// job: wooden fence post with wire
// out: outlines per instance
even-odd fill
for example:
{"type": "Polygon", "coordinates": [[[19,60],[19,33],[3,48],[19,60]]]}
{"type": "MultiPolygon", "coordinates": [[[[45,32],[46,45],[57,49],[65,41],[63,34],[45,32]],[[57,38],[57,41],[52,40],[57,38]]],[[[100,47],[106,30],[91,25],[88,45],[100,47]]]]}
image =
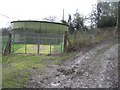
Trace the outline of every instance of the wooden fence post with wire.
{"type": "Polygon", "coordinates": [[[66,52],[67,45],[67,41],[69,45],[71,45],[70,42],[68,35],[68,33],[69,32],[65,31],[64,40],[64,52],[66,52]]]}
{"type": "Polygon", "coordinates": [[[12,38],[12,34],[10,32],[7,44],[3,55],[6,55],[11,54],[11,44],[12,38]]]}
{"type": "Polygon", "coordinates": [[[10,39],[9,44],[9,54],[11,54],[11,50],[12,38],[12,34],[10,32],[9,37],[9,41],[10,39]]]}

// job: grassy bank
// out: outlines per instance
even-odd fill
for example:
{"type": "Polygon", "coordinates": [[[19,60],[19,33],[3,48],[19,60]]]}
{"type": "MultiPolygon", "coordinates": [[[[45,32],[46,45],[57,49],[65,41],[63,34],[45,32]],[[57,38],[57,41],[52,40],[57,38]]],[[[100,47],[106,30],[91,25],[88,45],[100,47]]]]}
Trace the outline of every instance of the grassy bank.
{"type": "Polygon", "coordinates": [[[71,44],[67,46],[66,52],[78,51],[84,48],[91,47],[95,47],[93,46],[104,41],[111,40],[109,39],[114,39],[115,38],[114,31],[115,29],[114,28],[110,30],[109,29],[108,27],[107,29],[102,30],[104,29],[100,30],[94,30],[94,33],[87,32],[83,33],[82,34],[79,30],[78,32],[77,30],[76,37],[75,39],[75,34],[69,35],[69,36],[71,43],[71,44]]]}
{"type": "Polygon", "coordinates": [[[20,54],[16,54],[9,56],[3,56],[2,59],[2,71],[3,69],[2,76],[3,76],[2,79],[2,84],[3,88],[21,88],[25,86],[27,81],[30,79],[31,75],[35,73],[35,72],[38,73],[42,73],[43,69],[47,67],[48,65],[55,64],[59,64],[64,61],[69,59],[70,58],[74,55],[76,54],[74,53],[68,53],[70,54],[65,53],[67,54],[62,54],[58,56],[54,56],[40,55],[28,55],[20,54]]]}

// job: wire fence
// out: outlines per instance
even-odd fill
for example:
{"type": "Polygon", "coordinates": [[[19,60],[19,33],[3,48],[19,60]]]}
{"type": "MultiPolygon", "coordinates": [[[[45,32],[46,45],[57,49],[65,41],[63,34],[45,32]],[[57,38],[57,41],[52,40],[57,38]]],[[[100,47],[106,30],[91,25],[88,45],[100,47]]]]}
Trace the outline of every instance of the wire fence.
{"type": "Polygon", "coordinates": [[[11,52],[13,53],[17,53],[32,54],[30,53],[35,54],[59,54],[63,52],[64,48],[63,49],[64,45],[64,36],[62,35],[56,34],[52,34],[38,33],[28,32],[30,33],[26,32],[22,32],[16,31],[18,32],[14,32],[12,38],[12,47],[11,52]]]}
{"type": "Polygon", "coordinates": [[[6,36],[2,36],[2,54],[3,54],[7,46],[8,41],[9,37],[9,35],[4,35],[6,36]]]}
{"type": "Polygon", "coordinates": [[[95,38],[96,36],[103,35],[103,36],[107,34],[111,36],[112,36],[115,30],[115,27],[109,27],[105,28],[96,28],[91,30],[83,31],[85,30],[81,31],[83,30],[79,31],[76,31],[71,38],[74,39],[72,38],[76,39],[80,39],[84,38],[82,39],[87,38],[95,38]]]}
{"type": "Polygon", "coordinates": [[[70,39],[69,41],[68,38],[65,36],[69,36],[65,34],[63,35],[64,34],[60,35],[62,34],[45,33],[35,32],[26,30],[22,31],[23,30],[13,30],[12,33],[12,39],[10,39],[9,35],[6,35],[2,36],[2,53],[15,53],[28,54],[32,53],[33,54],[59,54],[66,51],[66,47],[69,43],[67,42],[72,41],[77,40],[77,39],[82,42],[83,41],[88,40],[94,42],[98,40],[100,40],[110,37],[112,37],[112,35],[114,31],[114,27],[112,28],[107,28],[94,30],[88,31],[81,32],[83,31],[78,32],[78,31],[74,34],[73,35],[69,35],[70,39]],[[98,38],[95,37],[98,36],[98,38]]]}

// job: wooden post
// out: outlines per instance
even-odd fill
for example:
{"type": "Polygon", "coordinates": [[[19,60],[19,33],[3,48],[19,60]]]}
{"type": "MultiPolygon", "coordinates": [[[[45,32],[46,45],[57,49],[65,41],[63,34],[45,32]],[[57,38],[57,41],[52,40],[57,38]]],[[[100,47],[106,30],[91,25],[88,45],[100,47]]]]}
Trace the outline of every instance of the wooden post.
{"type": "Polygon", "coordinates": [[[68,33],[69,32],[65,31],[64,40],[64,52],[66,52],[67,42],[68,40],[68,44],[71,45],[70,41],[68,37],[68,33]]]}
{"type": "Polygon", "coordinates": [[[75,28],[75,31],[74,38],[75,40],[77,35],[75,34],[77,34],[77,30],[75,28]]]}
{"type": "Polygon", "coordinates": [[[14,34],[13,32],[13,43],[12,41],[13,49],[13,54],[14,52],[14,47],[15,35],[15,30],[13,30],[14,34]]]}
{"type": "Polygon", "coordinates": [[[26,42],[27,44],[27,38],[23,38],[25,39],[25,55],[27,52],[27,47],[26,42]]]}
{"type": "Polygon", "coordinates": [[[5,48],[5,50],[3,54],[6,55],[11,53],[11,43],[12,39],[11,41],[12,37],[11,33],[10,32],[7,44],[5,48]]]}
{"type": "MultiPolygon", "coordinates": [[[[62,42],[60,43],[61,45],[61,54],[62,52],[62,42]]],[[[59,40],[62,41],[62,40],[63,39],[59,40]]]]}
{"type": "Polygon", "coordinates": [[[49,37],[50,43],[50,56],[51,54],[51,44],[52,44],[51,33],[49,37]]]}
{"type": "Polygon", "coordinates": [[[11,54],[11,50],[12,38],[12,34],[10,32],[9,37],[9,49],[8,53],[11,54]]]}
{"type": "Polygon", "coordinates": [[[39,55],[39,47],[40,43],[39,34],[38,37],[38,48],[37,52],[39,55]]]}
{"type": "Polygon", "coordinates": [[[65,31],[64,40],[64,53],[66,51],[67,41],[67,31],[65,31]]]}
{"type": "Polygon", "coordinates": [[[51,54],[51,45],[52,41],[51,43],[51,37],[50,40],[50,56],[51,54]]]}

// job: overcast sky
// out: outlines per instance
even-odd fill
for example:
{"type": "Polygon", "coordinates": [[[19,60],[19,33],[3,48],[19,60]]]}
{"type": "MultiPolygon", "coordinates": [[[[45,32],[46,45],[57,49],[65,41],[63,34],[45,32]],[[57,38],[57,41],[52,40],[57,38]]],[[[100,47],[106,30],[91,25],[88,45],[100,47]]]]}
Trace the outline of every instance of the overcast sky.
{"type": "Polygon", "coordinates": [[[52,16],[56,16],[58,19],[58,21],[62,19],[63,14],[63,10],[64,8],[65,17],[66,21],[68,19],[68,15],[71,14],[73,15],[76,11],[78,9],[80,13],[84,15],[84,16],[88,15],[91,11],[92,9],[92,5],[97,3],[95,2],[98,0],[0,0],[0,28],[3,27],[8,26],[11,21],[14,20],[41,20],[46,17],[52,16]],[[9,17],[11,18],[6,18],[9,17]]]}

